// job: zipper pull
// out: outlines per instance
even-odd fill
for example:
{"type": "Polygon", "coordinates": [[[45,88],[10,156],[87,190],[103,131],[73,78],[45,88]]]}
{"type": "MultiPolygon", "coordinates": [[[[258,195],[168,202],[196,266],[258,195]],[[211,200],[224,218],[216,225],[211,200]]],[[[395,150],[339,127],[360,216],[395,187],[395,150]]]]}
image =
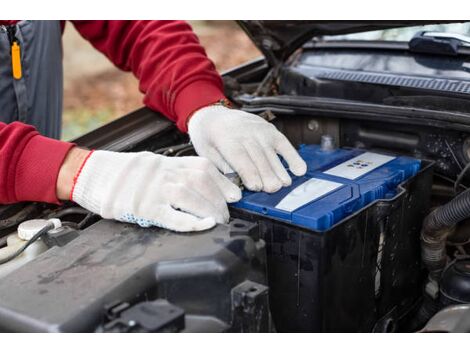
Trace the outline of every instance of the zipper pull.
{"type": "Polygon", "coordinates": [[[21,51],[20,46],[16,40],[12,45],[11,48],[12,69],[12,71],[14,79],[19,80],[22,78],[22,74],[21,55],[21,51]]]}
{"type": "Polygon", "coordinates": [[[12,72],[13,78],[18,80],[22,78],[21,52],[21,48],[18,40],[16,37],[16,26],[12,25],[7,27],[7,31],[11,49],[12,72]]]}

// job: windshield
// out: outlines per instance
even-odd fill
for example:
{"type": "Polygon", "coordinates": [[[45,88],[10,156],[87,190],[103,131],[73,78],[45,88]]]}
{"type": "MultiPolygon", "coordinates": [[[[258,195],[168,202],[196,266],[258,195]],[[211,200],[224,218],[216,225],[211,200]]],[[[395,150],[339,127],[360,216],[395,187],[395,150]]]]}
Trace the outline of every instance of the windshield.
{"type": "Polygon", "coordinates": [[[432,25],[428,25],[398,28],[373,31],[343,35],[331,36],[324,36],[323,40],[331,41],[342,40],[359,40],[382,41],[401,41],[408,42],[417,32],[422,31],[444,32],[449,33],[456,33],[462,35],[470,36],[470,22],[464,23],[440,24],[432,25]]]}

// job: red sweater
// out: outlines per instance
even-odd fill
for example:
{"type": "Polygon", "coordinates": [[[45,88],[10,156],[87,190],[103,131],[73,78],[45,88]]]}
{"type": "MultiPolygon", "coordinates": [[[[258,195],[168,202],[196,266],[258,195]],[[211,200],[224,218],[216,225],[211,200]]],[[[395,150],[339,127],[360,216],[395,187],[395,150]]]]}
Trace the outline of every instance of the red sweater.
{"type": "MultiPolygon", "coordinates": [[[[186,132],[186,119],[195,110],[224,98],[221,79],[189,25],[183,21],[72,21],[79,33],[97,49],[104,54],[120,69],[133,72],[140,82],[140,90],[145,94],[144,104],[153,109],[161,112],[177,124],[179,129],[186,132]]],[[[58,203],[56,195],[56,182],[60,167],[67,153],[73,144],[54,140],[41,136],[33,127],[17,122],[6,125],[0,122],[0,204],[13,203],[23,201],[35,201],[58,203]]],[[[0,21],[0,24],[10,24],[17,21],[0,21]]]]}

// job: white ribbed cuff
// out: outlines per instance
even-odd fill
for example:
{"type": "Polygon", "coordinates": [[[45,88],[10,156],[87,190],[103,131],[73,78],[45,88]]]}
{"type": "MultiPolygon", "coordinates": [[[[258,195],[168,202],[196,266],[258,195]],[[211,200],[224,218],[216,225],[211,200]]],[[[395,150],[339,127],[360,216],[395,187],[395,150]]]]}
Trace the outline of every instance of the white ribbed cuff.
{"type": "Polygon", "coordinates": [[[102,214],[102,203],[106,195],[107,186],[111,180],[110,170],[112,170],[115,163],[113,152],[101,151],[94,151],[84,165],[75,184],[72,196],[72,200],[93,212],[98,214],[102,214]]]}

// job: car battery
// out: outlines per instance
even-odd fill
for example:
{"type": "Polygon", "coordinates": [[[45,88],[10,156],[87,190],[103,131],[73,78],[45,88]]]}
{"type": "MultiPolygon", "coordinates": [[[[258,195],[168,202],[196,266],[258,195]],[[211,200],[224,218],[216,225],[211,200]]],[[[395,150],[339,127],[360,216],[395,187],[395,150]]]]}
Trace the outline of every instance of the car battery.
{"type": "Polygon", "coordinates": [[[428,210],[432,180],[432,162],[399,155],[348,148],[324,149],[318,145],[300,145],[299,153],[307,164],[307,173],[299,178],[292,175],[293,184],[274,193],[244,191],[242,199],[230,207],[233,216],[259,222],[262,235],[267,244],[269,284],[271,291],[271,308],[276,328],[280,331],[347,331],[379,331],[383,321],[398,321],[420,296],[423,273],[420,264],[419,232],[422,221],[428,210]]]}
{"type": "Polygon", "coordinates": [[[234,207],[245,209],[271,217],[280,219],[318,231],[326,230],[350,214],[363,208],[370,203],[377,199],[391,198],[396,195],[397,186],[418,173],[422,161],[404,156],[394,156],[362,151],[357,149],[346,149],[324,150],[318,145],[304,145],[300,147],[299,153],[308,165],[306,176],[294,177],[292,185],[272,194],[261,192],[245,192],[243,198],[234,207]]]}

